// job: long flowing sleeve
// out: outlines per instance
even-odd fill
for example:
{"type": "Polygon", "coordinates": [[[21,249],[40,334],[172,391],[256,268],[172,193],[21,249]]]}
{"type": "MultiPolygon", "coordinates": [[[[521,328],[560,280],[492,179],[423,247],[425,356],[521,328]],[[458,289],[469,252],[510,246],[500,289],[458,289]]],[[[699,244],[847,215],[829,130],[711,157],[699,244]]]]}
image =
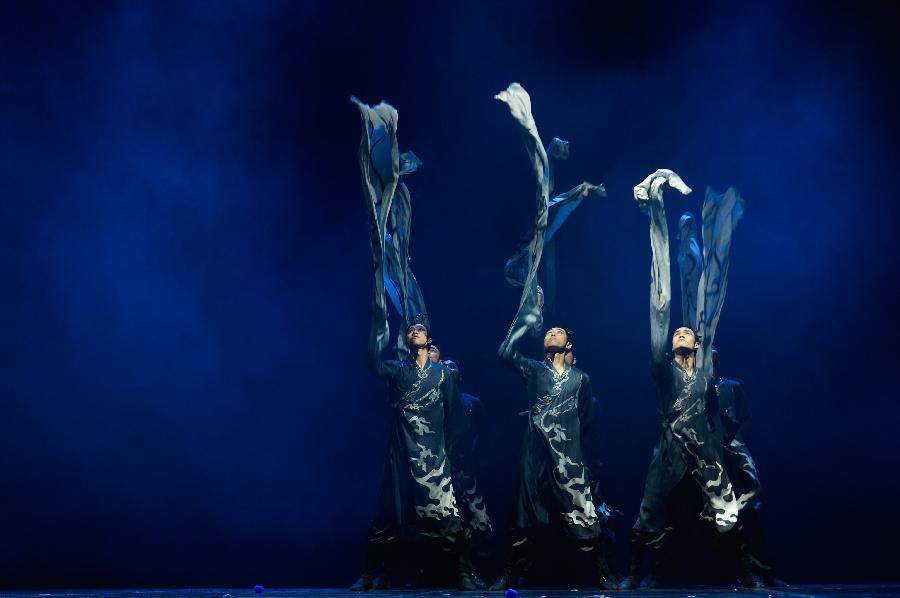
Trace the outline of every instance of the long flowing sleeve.
{"type": "Polygon", "coordinates": [[[701,337],[701,346],[698,352],[696,368],[711,370],[710,352],[714,344],[715,334],[726,296],[731,245],[734,231],[744,212],[744,202],[737,190],[731,186],[723,195],[708,188],[703,206],[703,256],[704,268],[700,281],[697,313],[698,317],[698,330],[701,337]]]}
{"type": "MultiPolygon", "coordinates": [[[[427,325],[428,321],[422,291],[410,266],[409,245],[411,230],[411,200],[409,190],[402,180],[398,183],[391,207],[385,242],[386,266],[384,270],[385,286],[394,306],[402,321],[409,322],[420,316],[427,325]]],[[[401,177],[416,171],[423,162],[411,151],[399,155],[399,173],[401,177]]],[[[408,349],[405,342],[405,329],[398,330],[397,347],[398,353],[402,356],[408,355],[408,349]]]]}
{"type": "Polygon", "coordinates": [[[497,94],[496,98],[507,104],[513,117],[520,127],[533,168],[537,184],[536,199],[536,210],[533,227],[533,235],[528,245],[527,254],[528,270],[522,283],[523,289],[517,313],[498,352],[502,359],[516,363],[517,359],[514,345],[540,317],[541,309],[537,296],[537,271],[540,263],[547,224],[547,214],[549,198],[549,167],[547,155],[538,133],[531,111],[531,102],[528,93],[518,83],[512,83],[507,89],[497,94]]]}
{"type": "Polygon", "coordinates": [[[667,350],[667,339],[670,322],[671,292],[669,245],[665,211],[662,201],[651,200],[649,208],[650,223],[650,237],[652,253],[651,276],[650,309],[651,353],[653,364],[664,363],[667,350]]]}
{"type": "Polygon", "coordinates": [[[669,249],[668,229],[663,198],[663,188],[666,183],[686,195],[692,191],[675,172],[667,169],[660,169],[650,175],[634,188],[634,197],[640,207],[648,213],[650,220],[650,240],[652,254],[650,300],[651,356],[653,364],[664,364],[668,346],[668,332],[670,319],[671,297],[671,279],[669,249]]]}
{"type": "Polygon", "coordinates": [[[384,360],[382,354],[388,343],[389,333],[384,277],[386,224],[395,190],[399,181],[400,171],[396,132],[398,115],[395,109],[388,104],[382,103],[372,108],[353,97],[351,101],[358,107],[362,121],[362,137],[358,154],[364,195],[369,221],[370,243],[373,257],[374,285],[372,320],[369,343],[369,365],[371,370],[380,375],[390,375],[390,364],[384,360]]]}
{"type": "Polygon", "coordinates": [[[502,344],[499,353],[500,359],[511,367],[523,377],[527,379],[537,362],[522,355],[515,347],[515,341],[502,344]]]}
{"type": "Polygon", "coordinates": [[[701,274],[703,270],[703,259],[700,246],[696,221],[692,213],[686,211],[681,217],[679,223],[679,251],[678,260],[680,272],[682,307],[682,322],[684,326],[689,326],[694,330],[698,330],[697,319],[697,313],[698,291],[701,274]]]}
{"type": "Polygon", "coordinates": [[[373,303],[373,312],[372,323],[369,342],[369,369],[377,375],[385,377],[392,377],[395,373],[398,366],[398,362],[394,360],[388,360],[384,358],[383,353],[389,341],[389,332],[386,312],[376,299],[373,303]]]}
{"type": "MultiPolygon", "coordinates": [[[[566,192],[548,200],[547,209],[547,225],[543,240],[543,248],[549,258],[553,250],[553,241],[556,234],[565,222],[586,197],[606,197],[606,191],[603,185],[583,182],[566,192]]],[[[533,226],[521,240],[512,256],[508,259],[504,270],[507,281],[514,287],[523,287],[527,278],[530,265],[531,248],[534,238],[535,230],[533,226]]],[[[548,196],[553,190],[553,166],[555,161],[565,159],[569,156],[568,142],[555,138],[546,151],[547,156],[554,159],[548,161],[548,176],[550,180],[547,186],[548,196]]],[[[554,293],[553,285],[549,286],[548,300],[554,293]]],[[[547,263],[548,275],[554,264],[547,263]]]]}

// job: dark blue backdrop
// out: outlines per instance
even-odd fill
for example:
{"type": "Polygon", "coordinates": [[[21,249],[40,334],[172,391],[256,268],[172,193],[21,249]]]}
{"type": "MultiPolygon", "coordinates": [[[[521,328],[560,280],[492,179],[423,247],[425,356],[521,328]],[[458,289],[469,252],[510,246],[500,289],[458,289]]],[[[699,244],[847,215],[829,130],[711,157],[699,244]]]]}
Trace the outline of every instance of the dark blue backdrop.
{"type": "Polygon", "coordinates": [[[737,185],[747,200],[747,214],[736,234],[730,290],[718,337],[725,375],[743,380],[756,423],[754,448],[766,488],[770,538],[786,577],[796,581],[898,580],[888,543],[899,534],[896,448],[896,166],[898,162],[893,16],[876,9],[806,3],[629,3],[629,8],[588,2],[449,3],[193,2],[5,3],[0,16],[0,261],[3,273],[0,426],[0,581],[10,585],[317,585],[349,583],[358,571],[385,441],[387,414],[382,383],[367,372],[365,359],[372,275],[356,156],[360,120],[348,97],[391,101],[400,111],[400,147],[413,149],[425,163],[408,181],[414,201],[412,252],[440,346],[463,363],[465,389],[484,398],[488,411],[483,482],[500,528],[514,477],[523,387],[494,357],[519,297],[502,279],[502,264],[530,219],[533,191],[526,155],[510,117],[492,95],[515,80],[531,91],[539,130],[571,140],[573,157],[559,169],[561,189],[586,179],[606,184],[609,196],[584,205],[559,236],[560,310],[578,333],[579,364],[591,374],[603,407],[607,497],[634,518],[658,423],[648,374],[648,223],[631,201],[631,188],[656,167],[674,168],[696,191],[687,199],[669,196],[670,216],[699,207],[704,187],[737,185]]]}

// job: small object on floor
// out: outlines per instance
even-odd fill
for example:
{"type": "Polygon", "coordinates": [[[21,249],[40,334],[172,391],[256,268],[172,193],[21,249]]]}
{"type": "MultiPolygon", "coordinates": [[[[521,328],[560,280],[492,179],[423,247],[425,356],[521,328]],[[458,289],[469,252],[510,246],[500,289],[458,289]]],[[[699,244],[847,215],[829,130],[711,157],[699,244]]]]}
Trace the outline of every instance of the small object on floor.
{"type": "Polygon", "coordinates": [[[254,591],[256,594],[260,594],[264,592],[264,590],[263,586],[259,585],[255,585],[254,587],[254,591]]]}
{"type": "Polygon", "coordinates": [[[506,590],[505,594],[505,598],[517,598],[518,596],[518,592],[514,589],[511,588],[506,590]]]}

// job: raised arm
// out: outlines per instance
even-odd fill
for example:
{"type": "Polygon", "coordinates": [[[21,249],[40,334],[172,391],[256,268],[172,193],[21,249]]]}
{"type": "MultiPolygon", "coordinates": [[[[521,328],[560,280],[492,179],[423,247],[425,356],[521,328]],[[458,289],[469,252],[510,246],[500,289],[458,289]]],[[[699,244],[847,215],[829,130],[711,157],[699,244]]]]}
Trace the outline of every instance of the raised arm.
{"type": "Polygon", "coordinates": [[[703,270],[703,261],[696,222],[692,212],[685,212],[681,217],[679,223],[679,251],[678,260],[680,272],[680,279],[682,303],[682,325],[689,326],[694,330],[698,330],[697,317],[698,291],[701,274],[703,270]]]}
{"type": "Polygon", "coordinates": [[[372,372],[380,376],[391,377],[397,369],[397,361],[384,359],[383,353],[389,342],[389,329],[387,318],[386,306],[383,299],[383,293],[381,304],[379,305],[377,288],[372,311],[372,322],[369,343],[369,367],[372,372]]]}
{"type": "Polygon", "coordinates": [[[668,335],[671,301],[671,280],[668,233],[663,196],[663,188],[666,183],[686,195],[692,191],[672,170],[660,169],[650,175],[634,188],[634,197],[640,207],[650,216],[650,238],[652,254],[650,296],[651,352],[652,361],[656,364],[664,362],[668,347],[668,335]]]}
{"type": "MultiPolygon", "coordinates": [[[[409,190],[401,178],[391,204],[390,215],[387,228],[385,251],[386,255],[385,284],[392,302],[402,321],[409,322],[421,315],[427,323],[427,314],[421,289],[410,267],[409,244],[411,229],[411,202],[409,190]]],[[[399,173],[401,177],[416,171],[422,163],[412,151],[399,155],[399,173]]],[[[398,333],[397,350],[399,355],[404,356],[409,354],[405,339],[405,331],[401,329],[398,333]]]]}
{"type": "Polygon", "coordinates": [[[518,331],[516,336],[508,336],[501,345],[498,354],[501,360],[512,367],[523,376],[527,378],[534,364],[533,360],[527,358],[520,353],[515,347],[516,342],[522,337],[527,329],[527,327],[518,331]]]}
{"type": "Polygon", "coordinates": [[[391,204],[400,177],[400,164],[396,133],[398,115],[394,108],[384,102],[372,108],[353,97],[351,101],[359,108],[362,122],[362,137],[358,154],[363,188],[369,223],[370,243],[373,256],[374,276],[374,286],[371,329],[369,343],[369,365],[371,370],[380,375],[391,375],[391,363],[383,359],[382,353],[388,342],[389,333],[385,292],[385,240],[387,219],[391,209],[391,204]]]}
{"type": "Polygon", "coordinates": [[[701,336],[701,346],[696,359],[696,368],[711,370],[711,350],[714,344],[715,334],[727,291],[731,244],[734,231],[744,212],[744,202],[737,190],[731,186],[723,195],[708,188],[703,207],[703,253],[704,269],[700,280],[698,302],[698,331],[701,336]]]}
{"type": "Polygon", "coordinates": [[[527,361],[515,349],[515,344],[540,317],[541,311],[537,295],[537,272],[543,249],[544,237],[546,232],[550,177],[548,159],[532,116],[530,95],[518,84],[514,83],[494,97],[507,104],[511,114],[520,127],[533,168],[537,184],[536,201],[536,211],[532,231],[532,237],[528,243],[526,252],[528,268],[521,282],[523,289],[517,313],[498,352],[501,359],[511,363],[524,374],[527,361]]]}

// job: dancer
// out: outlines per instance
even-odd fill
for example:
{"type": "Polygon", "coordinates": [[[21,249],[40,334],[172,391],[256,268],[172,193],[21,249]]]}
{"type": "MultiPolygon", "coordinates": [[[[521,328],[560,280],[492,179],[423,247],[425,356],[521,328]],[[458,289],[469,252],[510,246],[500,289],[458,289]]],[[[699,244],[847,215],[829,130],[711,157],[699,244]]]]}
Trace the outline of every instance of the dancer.
{"type": "Polygon", "coordinates": [[[622,589],[635,589],[640,582],[643,557],[647,546],[658,548],[671,528],[667,515],[666,502],[683,477],[689,475],[703,494],[704,504],[702,516],[713,523],[719,532],[726,533],[735,526],[741,507],[753,497],[747,493],[737,497],[724,467],[721,443],[715,440],[716,413],[709,409],[710,394],[715,392],[709,355],[725,297],[732,232],[743,212],[743,202],[733,187],[722,196],[709,191],[703,208],[704,266],[702,272],[682,268],[683,278],[698,275],[698,295],[694,327],[689,324],[678,328],[668,337],[671,295],[668,231],[663,200],[663,187],[667,184],[686,195],[692,190],[672,170],[657,170],[635,187],[634,197],[649,216],[652,257],[650,309],[651,323],[651,374],[656,384],[658,405],[662,420],[660,437],[649,467],[639,516],[632,530],[632,556],[627,578],[622,583],[622,589]]]}
{"type": "MultiPolygon", "coordinates": [[[[495,97],[507,104],[523,133],[538,183],[537,210],[530,240],[520,245],[521,264],[526,265],[515,278],[523,288],[518,312],[499,350],[501,359],[512,366],[526,381],[529,409],[528,426],[523,443],[518,484],[506,559],[502,577],[492,586],[491,590],[504,590],[515,584],[526,571],[532,559],[533,530],[538,525],[556,525],[582,549],[596,555],[600,583],[605,588],[615,587],[600,545],[602,532],[593,500],[587,468],[583,462],[580,438],[581,421],[590,420],[591,384],[588,375],[566,362],[566,355],[573,347],[570,331],[559,327],[550,328],[544,336],[545,361],[528,360],[516,350],[515,345],[540,320],[541,308],[536,278],[545,239],[550,183],[548,159],[531,113],[531,98],[520,85],[514,83],[495,97]]],[[[583,183],[565,195],[582,197],[601,188],[597,185],[583,183]]]]}
{"type": "Polygon", "coordinates": [[[369,358],[372,371],[388,380],[389,396],[393,417],[389,452],[378,494],[376,511],[369,529],[366,565],[362,574],[350,589],[356,591],[389,587],[389,572],[395,562],[398,540],[414,535],[423,536],[439,541],[446,551],[457,552],[462,525],[452,482],[449,454],[453,446],[452,431],[461,428],[456,420],[462,416],[455,378],[447,368],[430,360],[428,355],[431,339],[427,314],[413,312],[423,302],[410,300],[408,263],[409,195],[399,177],[414,170],[418,162],[398,152],[396,135],[397,111],[383,103],[372,108],[352,98],[360,110],[363,134],[359,155],[365,197],[368,210],[375,279],[369,358]],[[386,299],[386,280],[399,282],[396,290],[404,309],[401,360],[385,360],[382,355],[389,338],[386,299]],[[389,214],[396,232],[392,237],[386,233],[389,214]],[[387,276],[385,271],[393,261],[393,272],[387,276]],[[401,200],[394,205],[395,194],[401,200]]]}

